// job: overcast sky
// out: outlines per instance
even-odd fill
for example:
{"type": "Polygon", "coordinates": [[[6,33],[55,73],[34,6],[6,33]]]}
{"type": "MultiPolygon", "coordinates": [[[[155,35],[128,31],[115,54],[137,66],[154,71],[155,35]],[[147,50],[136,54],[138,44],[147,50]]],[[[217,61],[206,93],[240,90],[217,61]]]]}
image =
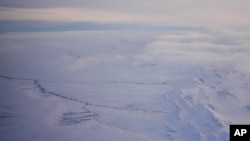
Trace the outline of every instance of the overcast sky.
{"type": "Polygon", "coordinates": [[[133,23],[163,25],[167,24],[172,25],[250,25],[250,0],[174,0],[121,0],[0,0],[0,20],[15,20],[48,21],[85,22],[117,23],[133,23]]]}

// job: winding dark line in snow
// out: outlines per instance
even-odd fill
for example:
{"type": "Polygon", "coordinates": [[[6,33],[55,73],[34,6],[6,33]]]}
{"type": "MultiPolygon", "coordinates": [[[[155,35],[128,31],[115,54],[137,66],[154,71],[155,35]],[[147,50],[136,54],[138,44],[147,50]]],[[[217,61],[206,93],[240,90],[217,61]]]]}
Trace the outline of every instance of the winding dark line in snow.
{"type": "Polygon", "coordinates": [[[21,80],[34,81],[34,79],[26,78],[12,77],[4,75],[0,75],[0,79],[1,78],[12,80],[21,80]]]}
{"type": "Polygon", "coordinates": [[[80,103],[86,104],[88,103],[80,100],[65,96],[62,95],[54,92],[48,91],[47,92],[46,88],[41,85],[38,80],[33,80],[33,84],[39,89],[41,93],[53,95],[59,97],[63,99],[69,100],[80,103]]]}
{"type": "Polygon", "coordinates": [[[106,122],[103,121],[98,119],[98,114],[87,109],[85,104],[85,106],[81,108],[84,111],[72,112],[73,111],[63,113],[63,114],[59,121],[59,125],[72,125],[80,123],[85,121],[89,121],[91,120],[99,124],[107,127],[112,128],[116,130],[120,130],[124,132],[135,134],[140,134],[146,136],[146,135],[138,131],[122,127],[106,122]]]}
{"type": "MultiPolygon", "coordinates": [[[[168,113],[164,111],[150,110],[143,109],[137,108],[133,109],[118,107],[113,107],[104,105],[94,104],[87,102],[76,99],[71,97],[66,96],[62,96],[64,95],[52,91],[48,91],[40,82],[40,80],[34,79],[21,78],[17,77],[13,77],[2,75],[0,75],[0,79],[1,78],[12,80],[20,80],[33,81],[33,83],[36,87],[41,93],[46,94],[52,95],[63,99],[68,100],[79,103],[84,104],[85,104],[85,107],[88,106],[103,108],[111,109],[116,110],[131,111],[147,113],[156,114],[156,113],[161,114],[165,114],[168,113]]],[[[48,82],[47,80],[46,82],[48,82]]]]}
{"type": "Polygon", "coordinates": [[[13,118],[17,116],[12,115],[0,115],[0,119],[3,118],[13,118]]]}
{"type": "Polygon", "coordinates": [[[35,79],[33,84],[43,93],[46,93],[52,95],[65,99],[80,103],[85,104],[85,108],[87,106],[99,107],[102,108],[106,108],[116,110],[121,110],[134,111],[138,111],[148,113],[165,113],[167,112],[161,111],[151,111],[143,109],[135,108],[137,109],[130,109],[118,107],[114,107],[102,105],[94,104],[87,102],[76,99],[70,97],[64,96],[60,94],[54,92],[48,91],[36,80],[35,79]]]}
{"type": "MultiPolygon", "coordinates": [[[[70,97],[64,96],[58,93],[52,91],[48,91],[40,82],[39,80],[33,79],[29,79],[23,78],[13,77],[2,75],[0,75],[0,78],[12,80],[19,80],[32,81],[34,86],[42,93],[52,95],[63,99],[68,100],[79,103],[84,104],[82,108],[83,111],[77,112],[64,112],[59,120],[59,125],[67,126],[69,125],[78,124],[85,121],[89,121],[91,120],[96,122],[101,125],[128,133],[141,135],[144,136],[148,136],[138,131],[122,127],[103,121],[98,118],[98,114],[88,109],[88,106],[111,109],[114,110],[118,110],[130,112],[132,111],[135,112],[139,112],[155,114],[166,114],[166,112],[162,111],[150,111],[150,110],[135,108],[137,109],[132,109],[117,107],[113,107],[102,105],[94,104],[76,99],[70,97]]],[[[1,115],[0,118],[7,118],[13,117],[13,115],[1,115]]]]}
{"type": "Polygon", "coordinates": [[[105,122],[102,121],[97,119],[98,118],[94,117],[94,121],[96,121],[98,123],[108,127],[113,128],[117,130],[117,129],[122,131],[134,134],[140,134],[146,136],[148,136],[144,134],[139,131],[134,130],[121,127],[115,125],[105,122]]]}
{"type": "Polygon", "coordinates": [[[95,120],[98,115],[97,113],[92,112],[89,110],[85,108],[82,108],[83,111],[73,112],[72,111],[68,112],[64,112],[61,117],[59,121],[59,125],[71,125],[79,123],[86,121],[93,120],[95,120]]]}
{"type": "Polygon", "coordinates": [[[34,81],[36,80],[40,82],[42,81],[44,82],[61,83],[79,84],[127,84],[144,85],[167,85],[171,83],[167,81],[157,82],[145,82],[123,81],[105,81],[107,82],[97,81],[83,82],[67,81],[63,81],[47,80],[41,80],[29,78],[12,77],[4,75],[0,75],[0,78],[8,79],[13,80],[23,80],[34,81]]]}
{"type": "Polygon", "coordinates": [[[48,82],[59,83],[63,83],[78,84],[128,84],[143,85],[167,85],[171,83],[167,81],[159,82],[138,82],[134,81],[136,82],[130,81],[105,81],[107,82],[103,81],[104,82],[100,81],[95,81],[83,82],[67,81],[51,81],[41,80],[44,82],[48,82]]]}

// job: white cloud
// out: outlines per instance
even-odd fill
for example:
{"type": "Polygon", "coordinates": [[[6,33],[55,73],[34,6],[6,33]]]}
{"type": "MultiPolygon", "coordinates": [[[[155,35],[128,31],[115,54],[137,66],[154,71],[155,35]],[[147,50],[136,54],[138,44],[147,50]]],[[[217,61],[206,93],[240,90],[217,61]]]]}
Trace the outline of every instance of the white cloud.
{"type": "Polygon", "coordinates": [[[240,34],[236,32],[227,32],[226,30],[221,32],[223,36],[219,35],[214,35],[208,32],[190,32],[186,31],[184,34],[178,33],[171,33],[159,36],[156,41],[148,45],[143,52],[135,56],[136,64],[154,63],[159,64],[162,66],[169,66],[169,64],[177,66],[187,66],[191,67],[196,66],[204,66],[208,65],[221,64],[230,64],[248,73],[250,72],[249,70],[250,66],[249,62],[250,58],[250,47],[249,49],[250,42],[249,38],[240,34]],[[216,40],[220,40],[220,42],[215,42],[216,40]]]}

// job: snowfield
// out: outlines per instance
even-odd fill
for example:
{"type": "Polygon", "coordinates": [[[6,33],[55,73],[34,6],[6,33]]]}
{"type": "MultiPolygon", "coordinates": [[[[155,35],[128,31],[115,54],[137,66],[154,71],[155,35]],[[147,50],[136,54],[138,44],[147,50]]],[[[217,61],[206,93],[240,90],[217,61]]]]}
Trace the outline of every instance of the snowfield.
{"type": "Polygon", "coordinates": [[[99,141],[103,140],[110,141],[209,141],[217,140],[229,141],[229,124],[250,124],[250,32],[227,28],[208,28],[203,29],[152,31],[128,31],[124,30],[118,31],[94,31],[7,33],[0,34],[0,122],[0,141],[7,141],[99,141]]]}

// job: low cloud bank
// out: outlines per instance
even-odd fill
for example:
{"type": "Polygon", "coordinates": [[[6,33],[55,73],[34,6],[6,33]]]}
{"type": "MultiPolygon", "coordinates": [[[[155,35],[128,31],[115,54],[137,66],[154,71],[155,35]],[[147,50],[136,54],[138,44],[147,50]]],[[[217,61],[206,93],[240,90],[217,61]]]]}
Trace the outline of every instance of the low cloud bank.
{"type": "Polygon", "coordinates": [[[250,72],[250,66],[249,62],[250,58],[250,47],[249,49],[250,42],[249,33],[237,30],[226,29],[220,30],[211,29],[205,32],[189,31],[168,33],[160,36],[152,43],[147,45],[143,52],[135,56],[136,63],[157,63],[161,65],[167,65],[171,64],[175,66],[181,66],[179,65],[188,66],[197,66],[219,65],[222,63],[232,66],[236,67],[245,72],[250,72]]]}

